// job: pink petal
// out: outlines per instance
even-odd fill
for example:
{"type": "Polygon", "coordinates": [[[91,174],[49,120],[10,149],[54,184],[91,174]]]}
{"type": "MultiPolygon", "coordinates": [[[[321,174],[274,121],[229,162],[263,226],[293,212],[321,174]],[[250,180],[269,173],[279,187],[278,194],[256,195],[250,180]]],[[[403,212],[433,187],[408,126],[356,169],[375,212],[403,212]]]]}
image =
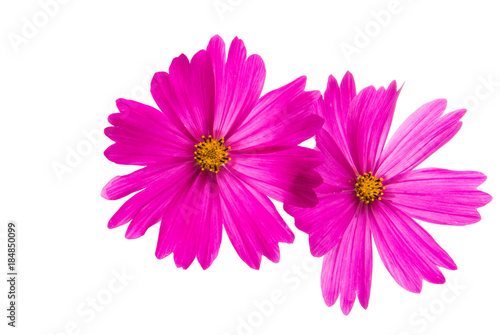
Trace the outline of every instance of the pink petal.
{"type": "Polygon", "coordinates": [[[327,184],[324,184],[316,189],[319,200],[319,204],[312,208],[301,208],[293,206],[289,204],[285,204],[284,208],[286,212],[295,218],[295,226],[309,235],[309,242],[312,255],[318,257],[322,256],[337,245],[341,240],[349,224],[352,220],[354,216],[359,202],[353,191],[347,192],[327,184]]]}
{"type": "Polygon", "coordinates": [[[241,259],[252,268],[257,269],[260,267],[261,258],[262,254],[273,262],[278,262],[280,257],[278,242],[292,243],[294,239],[294,235],[283,220],[270,200],[265,196],[245,184],[225,170],[221,170],[217,176],[222,202],[222,218],[226,231],[231,242],[241,259]]]}
{"type": "Polygon", "coordinates": [[[341,295],[341,300],[340,302],[342,311],[345,315],[349,314],[354,304],[357,294],[363,308],[367,309],[370,294],[372,271],[372,245],[370,227],[366,210],[360,210],[350,223],[340,243],[335,246],[324,258],[321,276],[321,286],[325,302],[328,306],[332,306],[341,295]]]}
{"type": "Polygon", "coordinates": [[[374,169],[375,175],[388,179],[398,174],[410,171],[445,144],[457,133],[460,128],[462,123],[459,121],[466,111],[462,110],[455,111],[442,116],[446,106],[446,100],[442,99],[425,104],[407,118],[397,130],[389,142],[380,160],[378,169],[374,169]]]}
{"type": "Polygon", "coordinates": [[[485,175],[479,172],[471,171],[454,171],[432,168],[427,169],[413,170],[397,176],[388,181],[386,190],[383,197],[392,202],[400,209],[410,216],[425,221],[439,224],[456,225],[464,225],[478,222],[481,217],[476,208],[486,205],[493,199],[490,195],[477,189],[486,179],[485,175]]]}
{"type": "Polygon", "coordinates": [[[145,137],[151,139],[156,138],[158,141],[168,143],[172,136],[176,136],[175,141],[187,142],[189,139],[176,129],[171,127],[170,121],[165,114],[153,107],[131,100],[123,99],[119,99],[115,102],[120,113],[111,114],[108,119],[111,124],[118,130],[112,134],[115,138],[111,136],[112,141],[116,141],[123,137],[127,138],[127,135],[141,135],[131,137],[145,137]]]}
{"type": "Polygon", "coordinates": [[[330,134],[331,138],[335,143],[329,145],[337,147],[337,151],[340,151],[350,166],[354,166],[353,160],[348,146],[346,125],[348,112],[351,101],[356,94],[356,90],[354,80],[350,72],[346,72],[341,84],[340,89],[335,78],[330,75],[328,79],[327,88],[324,94],[324,98],[320,98],[317,105],[317,113],[325,119],[324,129],[330,134]]]}
{"type": "Polygon", "coordinates": [[[173,253],[176,266],[187,269],[192,263],[196,256],[203,269],[208,268],[217,256],[222,236],[222,225],[221,206],[218,187],[215,174],[207,171],[202,171],[198,169],[198,173],[189,177],[186,185],[176,193],[174,193],[164,212],[161,224],[156,253],[157,258],[161,259],[173,253]]]}
{"type": "Polygon", "coordinates": [[[325,183],[340,187],[340,188],[353,190],[355,186],[354,186],[357,176],[354,167],[348,161],[343,152],[332,137],[330,133],[323,129],[321,129],[316,136],[316,146],[323,155],[323,164],[316,168],[323,179],[325,183]]]}
{"type": "Polygon", "coordinates": [[[422,288],[422,280],[424,279],[429,282],[441,284],[446,281],[438,266],[452,270],[456,270],[456,265],[450,257],[434,240],[431,236],[412,219],[400,210],[385,201],[377,201],[370,204],[373,218],[370,218],[371,228],[377,248],[384,264],[397,283],[408,291],[419,293],[422,288]]]}
{"type": "MultiPolygon", "coordinates": [[[[165,208],[168,201],[168,194],[172,194],[176,190],[184,185],[186,175],[198,170],[192,169],[192,164],[186,163],[163,171],[155,182],[151,182],[146,188],[133,196],[124,203],[109,221],[108,228],[115,228],[124,224],[135,218],[141,210],[142,212],[146,206],[154,200],[163,200],[153,208],[161,213],[165,208]]],[[[112,194],[116,192],[121,193],[137,190],[143,186],[137,178],[133,185],[128,188],[124,185],[120,185],[117,189],[113,189],[114,185],[112,183],[110,192],[112,194]]],[[[141,236],[149,227],[157,222],[148,221],[144,223],[145,227],[138,229],[143,233],[128,235],[129,239],[141,236]]],[[[129,175],[129,179],[142,176],[142,172],[135,174],[129,175]]]]}
{"type": "Polygon", "coordinates": [[[149,106],[133,101],[122,99],[118,99],[117,103],[120,113],[110,114],[109,119],[112,126],[105,129],[105,134],[116,143],[107,148],[104,154],[109,160],[119,164],[147,165],[150,164],[167,164],[175,162],[181,162],[193,156],[193,143],[181,133],[171,127],[163,113],[149,106]]]}
{"type": "MultiPolygon", "coordinates": [[[[212,61],[212,66],[214,73],[215,97],[214,96],[215,106],[222,105],[224,96],[224,93],[221,88],[223,87],[224,79],[224,70],[226,62],[225,42],[223,40],[219,35],[215,35],[210,40],[206,50],[210,54],[212,61]]],[[[212,115],[211,123],[213,124],[213,117],[212,115]]]]}
{"type": "Polygon", "coordinates": [[[221,51],[222,44],[216,37],[209,45],[209,49],[217,64],[216,73],[217,78],[215,91],[216,95],[215,101],[214,130],[214,137],[218,138],[223,137],[229,138],[243,122],[249,114],[256,103],[262,91],[265,78],[265,67],[263,61],[259,55],[252,55],[247,58],[246,50],[243,41],[236,37],[233,40],[229,49],[227,61],[222,72],[219,68],[223,54],[221,51]],[[222,81],[219,77],[221,72],[223,76],[222,81]]]}
{"type": "Polygon", "coordinates": [[[160,108],[167,117],[172,125],[195,142],[199,142],[203,134],[206,136],[213,134],[214,102],[215,93],[214,74],[212,66],[212,60],[209,53],[205,50],[201,50],[193,56],[190,63],[187,57],[183,54],[173,60],[169,69],[169,73],[159,72],[155,74],[152,81],[151,90],[153,97],[160,108]]]}
{"type": "Polygon", "coordinates": [[[193,156],[194,150],[189,151],[185,149],[183,150],[169,151],[168,148],[159,146],[151,146],[149,147],[131,143],[116,143],[110,146],[105,150],[104,155],[111,161],[118,164],[131,165],[138,165],[142,166],[160,164],[178,164],[193,160],[193,156]]]}
{"type": "Polygon", "coordinates": [[[321,117],[313,114],[314,106],[321,94],[316,91],[304,92],[306,77],[301,77],[296,80],[280,88],[270,92],[260,99],[247,120],[234,135],[227,139],[227,143],[231,146],[233,150],[242,153],[270,152],[288,149],[296,146],[317,133],[324,121],[321,117]]]}
{"type": "Polygon", "coordinates": [[[396,103],[399,93],[396,88],[396,83],[394,80],[387,89],[382,87],[377,90],[372,86],[365,88],[358,93],[355,98],[351,101],[347,118],[347,139],[351,154],[358,170],[358,174],[362,174],[369,171],[373,171],[380,156],[392,121],[396,103]]]}
{"type": "MultiPolygon", "coordinates": [[[[175,181],[171,181],[162,185],[162,189],[156,189],[155,193],[134,215],[132,220],[127,228],[125,236],[128,239],[135,239],[144,235],[147,229],[161,220],[170,201],[172,201],[173,197],[179,189],[186,187],[186,181],[189,175],[190,174],[184,172],[175,181]]],[[[190,175],[197,172],[193,168],[190,175]]]]}
{"type": "Polygon", "coordinates": [[[342,121],[346,121],[351,102],[357,94],[356,91],[355,82],[353,76],[348,70],[341,81],[340,89],[340,93],[342,112],[343,118],[342,116],[342,121]]]}
{"type": "Polygon", "coordinates": [[[157,166],[149,166],[145,167],[127,175],[114,177],[104,186],[101,192],[101,196],[106,199],[111,200],[119,199],[142,189],[158,180],[162,179],[163,173],[171,168],[173,166],[163,165],[157,166]]]}
{"type": "Polygon", "coordinates": [[[245,155],[239,154],[231,155],[232,161],[226,166],[233,174],[262,193],[276,200],[301,207],[314,207],[318,202],[317,196],[313,189],[322,183],[321,177],[312,169],[320,164],[322,160],[320,153],[310,149],[302,147],[294,147],[294,148],[274,153],[265,153],[253,155],[245,155]]]}

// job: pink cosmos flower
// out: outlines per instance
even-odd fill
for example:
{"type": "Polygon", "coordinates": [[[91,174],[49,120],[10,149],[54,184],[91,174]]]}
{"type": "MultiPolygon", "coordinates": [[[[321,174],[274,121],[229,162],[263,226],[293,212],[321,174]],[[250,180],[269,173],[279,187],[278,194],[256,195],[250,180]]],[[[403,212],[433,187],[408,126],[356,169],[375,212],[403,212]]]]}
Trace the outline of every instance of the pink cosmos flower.
{"type": "Polygon", "coordinates": [[[302,207],[312,207],[319,202],[313,188],[321,184],[322,178],[312,169],[322,162],[321,154],[297,145],[316,134],[325,120],[314,114],[314,106],[321,95],[318,91],[304,92],[306,78],[302,77],[259,98],[264,84],[265,68],[261,57],[255,54],[247,57],[244,43],[236,37],[232,42],[226,59],[224,41],[218,36],[213,36],[206,49],[195,54],[190,62],[184,53],[172,61],[169,71],[156,73],[152,81],[151,92],[160,110],[134,101],[119,99],[116,104],[120,112],[109,116],[112,127],[106,128],[105,133],[114,143],[104,153],[110,161],[120,164],[145,166],[129,175],[115,177],[104,187],[101,196],[112,201],[139,191],[124,203],[109,222],[109,229],[129,223],[125,237],[131,239],[141,237],[149,227],[161,221],[156,256],[160,259],[173,253],[176,266],[187,269],[196,257],[203,269],[208,268],[217,256],[221,240],[223,226],[238,255],[252,268],[259,269],[262,254],[275,263],[280,259],[278,242],[293,243],[294,236],[268,197],[302,207]]]}
{"type": "Polygon", "coordinates": [[[310,248],[313,256],[324,256],[321,278],[321,286],[325,303],[331,307],[339,297],[343,314],[349,314],[357,296],[363,308],[367,309],[370,294],[372,270],[372,235],[384,265],[399,285],[412,292],[421,292],[423,279],[432,283],[445,283],[445,278],[438,267],[454,270],[456,266],[451,258],[413,218],[433,223],[459,226],[477,222],[481,219],[477,209],[491,201],[491,196],[476,189],[487,177],[481,173],[472,171],[453,171],[435,168],[413,169],[451,139],[461,127],[460,119],[467,111],[459,110],[443,115],[447,100],[436,100],[423,105],[404,122],[385,146],[399,92],[394,81],[386,88],[367,87],[357,93],[352,75],[348,72],[344,77],[339,88],[336,79],[330,76],[324,98],[319,101],[316,112],[325,119],[325,124],[316,137],[317,148],[324,156],[324,163],[317,169],[325,182],[316,190],[320,203],[314,208],[304,209],[285,203],[285,210],[294,217],[297,228],[309,234],[310,248]]]}

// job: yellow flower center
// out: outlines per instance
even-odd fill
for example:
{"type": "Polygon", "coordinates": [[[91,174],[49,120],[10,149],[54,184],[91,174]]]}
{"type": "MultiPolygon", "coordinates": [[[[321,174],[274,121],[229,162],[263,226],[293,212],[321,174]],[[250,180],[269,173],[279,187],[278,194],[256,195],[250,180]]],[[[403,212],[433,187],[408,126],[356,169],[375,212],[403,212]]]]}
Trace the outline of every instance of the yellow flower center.
{"type": "Polygon", "coordinates": [[[357,181],[355,185],[356,195],[363,201],[368,204],[376,199],[381,200],[381,197],[383,194],[382,190],[386,190],[385,189],[382,184],[383,178],[378,178],[372,175],[372,172],[367,173],[363,173],[365,174],[361,176],[358,176],[357,181]]]}
{"type": "Polygon", "coordinates": [[[195,159],[197,163],[203,170],[207,169],[210,171],[217,173],[219,172],[219,167],[225,164],[228,160],[232,160],[228,156],[228,151],[230,148],[228,145],[227,149],[224,145],[224,138],[217,140],[213,139],[211,135],[207,138],[202,136],[203,141],[195,145],[196,149],[195,154],[195,159]]]}

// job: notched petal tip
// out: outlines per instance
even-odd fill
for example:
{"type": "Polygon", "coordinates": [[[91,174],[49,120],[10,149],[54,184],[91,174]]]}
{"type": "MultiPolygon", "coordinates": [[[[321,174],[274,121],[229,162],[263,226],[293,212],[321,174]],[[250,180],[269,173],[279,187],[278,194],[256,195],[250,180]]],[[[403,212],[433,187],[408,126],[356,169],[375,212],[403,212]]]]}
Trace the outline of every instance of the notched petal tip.
{"type": "Polygon", "coordinates": [[[119,110],[120,108],[120,106],[124,104],[126,100],[127,99],[121,98],[119,98],[115,100],[115,103],[118,108],[119,110]]]}
{"type": "Polygon", "coordinates": [[[266,73],[265,63],[264,62],[260,55],[256,54],[251,54],[246,60],[247,63],[252,65],[250,66],[255,69],[255,71],[254,75],[255,75],[260,72],[261,72],[263,77],[262,81],[265,79],[266,73]]]}
{"type": "Polygon", "coordinates": [[[307,91],[311,96],[312,101],[313,99],[313,103],[316,103],[322,99],[322,95],[320,91],[318,90],[313,90],[311,91],[307,91]]]}
{"type": "Polygon", "coordinates": [[[109,161],[114,162],[113,157],[116,144],[112,144],[107,148],[106,149],[103,153],[104,155],[109,161]]]}
{"type": "Polygon", "coordinates": [[[105,199],[108,200],[115,200],[111,198],[107,192],[107,190],[111,185],[111,184],[116,178],[116,177],[112,179],[101,189],[100,196],[105,199]]]}
{"type": "Polygon", "coordinates": [[[363,308],[363,309],[367,310],[368,306],[369,306],[369,300],[363,301],[359,299],[359,295],[358,297],[360,304],[363,308]]]}
{"type": "MultiPolygon", "coordinates": [[[[279,242],[282,243],[292,244],[294,243],[295,237],[294,233],[289,229],[288,228],[288,232],[289,234],[281,241],[279,242]]],[[[278,250],[278,260],[280,259],[279,252],[278,250]]]]}
{"type": "MultiPolygon", "coordinates": [[[[202,61],[205,57],[206,58],[210,59],[210,55],[209,52],[204,49],[200,49],[202,50],[197,51],[192,57],[190,61],[190,65],[191,64],[202,61]]],[[[210,63],[211,65],[211,62],[210,63]]]]}
{"type": "Polygon", "coordinates": [[[198,262],[203,270],[207,270],[213,263],[215,260],[217,256],[216,254],[213,258],[208,258],[210,259],[197,257],[198,261],[198,262]]]}
{"type": "Polygon", "coordinates": [[[113,229],[118,227],[118,225],[112,224],[114,223],[110,220],[107,225],[108,230],[109,229],[113,229]]]}
{"type": "Polygon", "coordinates": [[[332,75],[330,74],[328,77],[327,84],[327,88],[326,90],[332,89],[334,87],[339,88],[338,82],[336,78],[332,75]]]}
{"type": "Polygon", "coordinates": [[[247,51],[244,42],[236,36],[232,41],[229,48],[228,55],[228,61],[227,59],[228,63],[232,57],[236,57],[236,59],[240,59],[245,60],[247,57],[247,51]]]}
{"type": "Polygon", "coordinates": [[[354,304],[352,303],[351,303],[346,306],[342,304],[341,303],[341,307],[342,313],[346,316],[348,316],[350,313],[352,309],[354,304]]]}
{"type": "Polygon", "coordinates": [[[297,86],[300,90],[304,90],[306,85],[307,79],[308,78],[304,75],[297,78],[291,82],[283,86],[284,87],[297,85],[297,86]]]}
{"type": "Polygon", "coordinates": [[[489,194],[485,192],[480,191],[483,193],[484,193],[484,203],[483,207],[484,206],[490,203],[493,199],[493,197],[489,194]]]}
{"type": "Polygon", "coordinates": [[[352,73],[348,70],[347,70],[344,75],[342,81],[350,82],[354,82],[354,78],[352,73]]]}
{"type": "MultiPolygon", "coordinates": [[[[311,256],[319,258],[325,256],[329,251],[324,248],[325,247],[320,247],[320,244],[316,243],[314,243],[317,238],[310,235],[309,236],[309,245],[311,256]]],[[[298,227],[296,227],[300,230],[306,233],[308,233],[308,232],[298,227]]]]}
{"type": "Polygon", "coordinates": [[[112,140],[112,134],[114,127],[118,125],[119,120],[116,116],[112,118],[113,115],[119,115],[117,114],[111,114],[108,118],[108,119],[113,125],[114,126],[104,128],[104,132],[105,136],[106,136],[112,140]]]}
{"type": "Polygon", "coordinates": [[[164,253],[162,250],[161,251],[157,245],[157,248],[155,252],[155,257],[160,260],[165,258],[169,255],[171,254],[169,253],[164,253]]]}
{"type": "Polygon", "coordinates": [[[261,261],[258,261],[260,262],[256,264],[248,263],[246,264],[249,265],[252,269],[256,270],[259,270],[260,269],[261,261]]]}
{"type": "Polygon", "coordinates": [[[332,300],[327,297],[328,296],[323,295],[323,299],[325,303],[326,306],[328,307],[332,307],[335,303],[335,301],[330,301],[332,300]]]}
{"type": "Polygon", "coordinates": [[[202,269],[203,270],[207,270],[211,265],[211,263],[207,265],[208,264],[205,264],[199,263],[202,269]]]}
{"type": "Polygon", "coordinates": [[[368,96],[375,93],[377,90],[373,84],[362,89],[361,90],[354,98],[353,101],[354,103],[354,100],[359,100],[367,97],[364,96],[368,96]]]}
{"type": "Polygon", "coordinates": [[[428,110],[430,110],[435,109],[435,113],[440,113],[442,114],[446,108],[447,104],[447,100],[442,98],[438,99],[436,99],[424,104],[419,108],[425,108],[428,110]]]}
{"type": "Polygon", "coordinates": [[[343,77],[341,83],[340,82],[340,87],[342,90],[346,90],[352,91],[352,93],[356,94],[356,90],[355,81],[353,75],[350,73],[352,72],[347,71],[343,77]]]}
{"type": "MultiPolygon", "coordinates": [[[[115,101],[118,111],[119,109],[120,113],[125,113],[129,110],[131,105],[138,104],[140,104],[139,103],[133,100],[122,98],[120,98],[115,101]]],[[[121,114],[117,113],[115,114],[119,115],[121,114]]]]}
{"type": "Polygon", "coordinates": [[[183,270],[187,270],[192,264],[194,262],[194,258],[192,259],[186,259],[182,256],[184,255],[178,256],[177,257],[175,251],[174,253],[174,262],[177,268],[182,268],[183,270]]]}
{"type": "Polygon", "coordinates": [[[238,255],[242,261],[243,260],[251,269],[258,270],[260,269],[260,267],[262,260],[262,254],[260,254],[258,255],[258,259],[253,259],[245,257],[245,258],[238,254],[238,255]]]}
{"type": "Polygon", "coordinates": [[[242,48],[246,47],[244,46],[244,42],[237,36],[235,36],[231,42],[231,45],[236,44],[234,45],[239,44],[240,44],[244,47],[242,48]]]}
{"type": "Polygon", "coordinates": [[[123,223],[114,219],[114,217],[112,217],[108,222],[108,226],[107,224],[108,229],[113,229],[121,226],[126,223],[123,223]]]}
{"type": "Polygon", "coordinates": [[[297,81],[301,80],[299,81],[304,81],[304,84],[307,79],[307,76],[305,75],[303,75],[298,77],[293,81],[297,81]]]}
{"type": "Polygon", "coordinates": [[[214,42],[220,43],[218,42],[223,42],[223,38],[218,34],[216,34],[211,37],[213,38],[211,38],[209,43],[213,42],[216,43],[214,42]]]}
{"type": "Polygon", "coordinates": [[[451,113],[455,113],[460,115],[460,119],[461,118],[466,114],[467,110],[465,109],[459,109],[454,111],[451,113]]]}
{"type": "Polygon", "coordinates": [[[423,287],[422,282],[424,281],[420,280],[420,282],[419,286],[418,286],[414,288],[403,288],[412,293],[419,294],[421,293],[423,287]]]}
{"type": "MultiPolygon", "coordinates": [[[[122,114],[126,114],[131,107],[131,106],[139,104],[139,103],[133,100],[122,98],[118,98],[115,103],[118,109],[122,114]]],[[[117,116],[121,115],[118,113],[116,113],[117,116]]],[[[115,114],[110,114],[113,115],[115,114]]]]}
{"type": "Polygon", "coordinates": [[[153,87],[159,87],[162,82],[165,81],[168,75],[168,73],[164,71],[160,71],[158,72],[157,72],[153,75],[151,83],[151,89],[153,89],[153,87]]]}
{"type": "Polygon", "coordinates": [[[391,82],[387,88],[387,91],[394,93],[399,93],[399,91],[397,89],[397,84],[396,80],[395,80],[391,81],[391,82]]]}
{"type": "Polygon", "coordinates": [[[208,44],[206,49],[210,54],[213,61],[219,64],[219,70],[222,71],[222,67],[224,66],[226,59],[226,49],[224,40],[218,35],[214,35],[210,40],[208,44]]]}
{"type": "Polygon", "coordinates": [[[108,122],[112,125],[114,126],[118,124],[119,122],[120,117],[120,113],[113,113],[108,116],[108,122]]]}

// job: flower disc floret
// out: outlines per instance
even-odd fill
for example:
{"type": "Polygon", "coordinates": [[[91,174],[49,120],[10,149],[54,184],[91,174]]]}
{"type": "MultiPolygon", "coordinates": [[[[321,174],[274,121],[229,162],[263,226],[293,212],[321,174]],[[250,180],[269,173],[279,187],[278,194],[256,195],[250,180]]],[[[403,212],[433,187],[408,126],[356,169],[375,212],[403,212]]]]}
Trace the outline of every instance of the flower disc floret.
{"type": "Polygon", "coordinates": [[[364,173],[364,175],[358,177],[357,182],[355,185],[356,195],[363,201],[367,204],[371,203],[376,199],[381,200],[381,196],[385,193],[381,192],[386,189],[382,184],[383,178],[378,178],[372,175],[371,171],[368,173],[364,173]]]}
{"type": "Polygon", "coordinates": [[[194,146],[198,149],[195,152],[195,159],[197,163],[203,170],[207,169],[218,174],[220,166],[225,164],[231,159],[228,155],[229,146],[227,147],[224,146],[224,138],[217,140],[213,139],[210,134],[209,137],[202,136],[202,141],[194,146]]]}

